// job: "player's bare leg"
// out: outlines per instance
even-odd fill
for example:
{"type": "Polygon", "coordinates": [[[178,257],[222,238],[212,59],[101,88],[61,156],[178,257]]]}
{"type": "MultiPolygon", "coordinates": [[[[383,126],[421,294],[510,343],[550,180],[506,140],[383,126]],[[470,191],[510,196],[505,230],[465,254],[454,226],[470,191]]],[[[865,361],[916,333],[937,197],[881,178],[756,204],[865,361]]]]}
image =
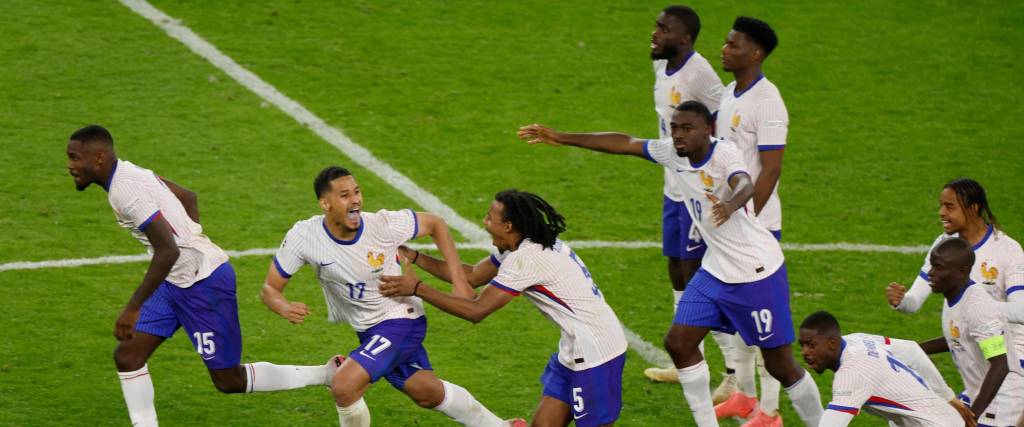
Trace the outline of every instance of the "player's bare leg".
{"type": "MultiPolygon", "coordinates": [[[[688,282],[700,267],[700,259],[684,259],[673,257],[668,257],[668,273],[673,290],[673,310],[676,307],[684,292],[688,282]]],[[[678,383],[678,378],[676,370],[671,368],[651,367],[644,370],[645,376],[653,381],[669,383],[678,383]]],[[[700,352],[703,353],[703,347],[700,352]]]]}
{"type": "Polygon", "coordinates": [[[368,427],[370,423],[370,413],[362,397],[370,385],[370,375],[363,367],[353,360],[347,359],[335,373],[331,385],[331,391],[336,403],[340,426],[345,427],[368,427]]]}
{"type": "Polygon", "coordinates": [[[817,426],[820,421],[823,411],[817,386],[812,377],[802,368],[798,364],[789,345],[785,345],[770,349],[761,349],[761,353],[764,360],[765,369],[783,385],[797,413],[806,426],[817,426]]]}
{"type": "Polygon", "coordinates": [[[549,396],[543,396],[540,403],[533,414],[531,422],[531,427],[563,427],[568,425],[572,420],[571,411],[569,405],[565,402],[549,396]]]}
{"type": "Polygon", "coordinates": [[[718,425],[711,402],[710,389],[710,375],[708,367],[699,349],[699,345],[710,330],[709,328],[673,324],[664,340],[665,347],[672,359],[677,371],[677,375],[685,398],[693,414],[695,422],[701,427],[718,425]]]}
{"type": "Polygon", "coordinates": [[[462,425],[478,427],[502,427],[510,424],[494,414],[473,397],[467,390],[458,385],[441,380],[430,370],[419,370],[408,378],[404,384],[403,391],[418,405],[424,408],[433,409],[443,413],[462,425]]]}
{"type": "Polygon", "coordinates": [[[164,342],[165,338],[151,334],[135,331],[131,338],[119,342],[113,354],[127,408],[132,425],[139,426],[157,426],[157,417],[155,409],[153,384],[146,362],[155,350],[164,342]]]}

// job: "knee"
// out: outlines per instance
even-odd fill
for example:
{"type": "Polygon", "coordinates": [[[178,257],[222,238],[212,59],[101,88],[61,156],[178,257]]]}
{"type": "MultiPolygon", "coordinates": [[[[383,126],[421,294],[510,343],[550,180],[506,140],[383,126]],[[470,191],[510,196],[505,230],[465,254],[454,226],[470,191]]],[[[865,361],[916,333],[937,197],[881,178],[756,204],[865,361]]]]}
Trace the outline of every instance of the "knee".
{"type": "Polygon", "coordinates": [[[215,372],[211,371],[211,379],[215,387],[219,392],[227,394],[240,393],[246,392],[247,384],[247,380],[243,370],[237,369],[225,370],[215,372]]]}
{"type": "Polygon", "coordinates": [[[666,334],[663,340],[664,347],[671,355],[684,358],[688,357],[691,350],[690,346],[684,338],[670,332],[671,333],[666,334]]]}
{"type": "Polygon", "coordinates": [[[445,396],[445,389],[442,383],[438,382],[437,384],[430,383],[424,384],[407,382],[403,390],[418,406],[429,409],[435,408],[443,403],[445,396]]]}
{"type": "Polygon", "coordinates": [[[789,362],[785,361],[779,362],[770,362],[766,359],[765,364],[765,368],[771,376],[787,387],[795,383],[801,379],[805,372],[797,366],[795,362],[789,362]]]}
{"type": "Polygon", "coordinates": [[[347,383],[339,378],[341,376],[337,376],[332,380],[331,391],[337,405],[345,407],[349,406],[357,401],[361,398],[361,394],[352,385],[347,383]]]}
{"type": "Polygon", "coordinates": [[[440,405],[443,401],[443,397],[438,398],[431,396],[430,397],[426,396],[410,396],[415,403],[422,408],[431,409],[435,408],[440,405]]]}
{"type": "Polygon", "coordinates": [[[129,372],[141,369],[146,364],[146,357],[138,353],[127,350],[123,347],[119,346],[114,350],[113,357],[117,370],[121,372],[129,372]]]}

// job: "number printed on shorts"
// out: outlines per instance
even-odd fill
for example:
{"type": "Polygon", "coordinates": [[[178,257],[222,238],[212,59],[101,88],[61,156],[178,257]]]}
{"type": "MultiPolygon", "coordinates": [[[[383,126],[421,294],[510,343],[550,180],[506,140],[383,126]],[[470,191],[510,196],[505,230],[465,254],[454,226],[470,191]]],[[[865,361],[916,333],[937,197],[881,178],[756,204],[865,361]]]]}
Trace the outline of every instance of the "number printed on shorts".
{"type": "Polygon", "coordinates": [[[772,334],[772,315],[770,309],[754,310],[750,313],[754,320],[758,335],[768,334],[772,334]]]}
{"type": "Polygon", "coordinates": [[[374,335],[368,343],[364,346],[364,350],[369,352],[371,355],[375,356],[379,354],[388,348],[392,345],[391,341],[385,337],[378,335],[374,335]]]}
{"type": "Polygon", "coordinates": [[[573,403],[573,408],[576,413],[580,413],[584,412],[585,408],[584,400],[582,394],[582,387],[572,387],[573,403]]]}
{"type": "Polygon", "coordinates": [[[194,332],[193,335],[197,348],[197,352],[202,356],[210,356],[214,354],[216,350],[215,342],[213,340],[214,332],[194,332]]]}

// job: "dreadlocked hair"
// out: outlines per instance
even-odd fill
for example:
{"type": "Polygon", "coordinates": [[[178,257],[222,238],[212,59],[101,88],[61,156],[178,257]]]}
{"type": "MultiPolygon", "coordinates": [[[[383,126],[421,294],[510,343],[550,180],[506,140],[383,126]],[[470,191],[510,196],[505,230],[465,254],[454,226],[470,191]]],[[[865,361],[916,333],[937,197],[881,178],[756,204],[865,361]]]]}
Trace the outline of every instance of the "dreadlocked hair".
{"type": "Polygon", "coordinates": [[[504,205],[503,220],[511,222],[514,228],[525,237],[547,249],[551,249],[554,245],[559,234],[566,230],[564,218],[547,202],[537,195],[527,192],[511,189],[499,192],[495,196],[495,200],[504,205]]]}
{"type": "Polygon", "coordinates": [[[995,216],[990,209],[984,189],[977,181],[967,177],[960,177],[949,182],[943,187],[953,190],[961,207],[967,210],[977,209],[977,213],[986,223],[1002,231],[1002,229],[995,216]]]}

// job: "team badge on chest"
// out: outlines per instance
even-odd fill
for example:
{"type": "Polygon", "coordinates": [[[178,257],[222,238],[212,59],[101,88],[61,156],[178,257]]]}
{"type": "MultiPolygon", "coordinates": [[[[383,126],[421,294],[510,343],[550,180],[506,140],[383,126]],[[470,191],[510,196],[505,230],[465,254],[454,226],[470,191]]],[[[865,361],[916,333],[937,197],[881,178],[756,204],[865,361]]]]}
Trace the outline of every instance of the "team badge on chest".
{"type": "Polygon", "coordinates": [[[367,261],[371,268],[371,273],[379,273],[382,271],[384,262],[385,262],[385,257],[384,253],[375,253],[370,250],[367,254],[367,261]]]}
{"type": "Polygon", "coordinates": [[[699,173],[699,176],[705,192],[713,192],[714,182],[713,177],[705,173],[702,169],[699,173]]]}
{"type": "Polygon", "coordinates": [[[998,269],[994,265],[990,267],[988,261],[981,263],[981,272],[984,279],[982,284],[989,285],[995,285],[998,277],[998,269]]]}

